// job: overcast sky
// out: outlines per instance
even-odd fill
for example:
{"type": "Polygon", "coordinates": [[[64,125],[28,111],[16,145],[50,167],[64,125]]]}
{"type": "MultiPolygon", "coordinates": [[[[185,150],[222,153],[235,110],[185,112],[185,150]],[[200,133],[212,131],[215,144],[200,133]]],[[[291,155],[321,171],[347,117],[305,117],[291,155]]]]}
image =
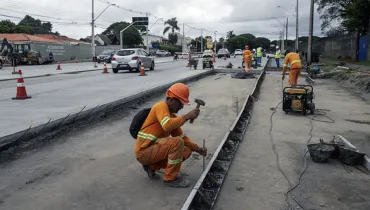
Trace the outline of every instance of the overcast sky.
{"type": "MultiPolygon", "coordinates": [[[[295,38],[295,18],[283,9],[276,6],[282,6],[291,13],[295,15],[296,0],[189,0],[185,1],[173,0],[110,0],[109,3],[122,7],[111,6],[96,20],[97,26],[94,33],[102,33],[106,27],[115,22],[124,21],[131,22],[134,15],[136,17],[145,16],[145,12],[150,13],[149,22],[150,34],[163,35],[164,23],[153,16],[166,20],[173,17],[177,17],[182,34],[182,24],[185,23],[185,35],[192,37],[200,36],[200,30],[191,29],[187,25],[198,28],[204,28],[203,36],[211,35],[214,38],[214,31],[217,31],[217,39],[222,36],[225,36],[227,32],[233,30],[235,34],[247,33],[251,33],[257,36],[261,36],[266,37],[272,40],[277,39],[282,26],[274,17],[278,17],[281,22],[285,21],[288,16],[289,22],[288,36],[291,40],[295,38]],[[123,8],[143,12],[143,14],[128,11],[123,8]]],[[[53,31],[58,31],[62,34],[77,39],[91,35],[91,23],[92,0],[1,0],[0,11],[1,15],[13,16],[12,18],[0,16],[0,20],[9,19],[15,22],[19,21],[19,17],[23,17],[28,13],[32,16],[43,20],[47,20],[53,23],[53,31]]],[[[310,0],[299,0],[299,36],[308,36],[310,0]]],[[[108,5],[106,0],[95,0],[95,17],[101,13],[108,5]]],[[[314,35],[318,36],[322,36],[320,28],[321,23],[315,5],[314,30],[314,35]]]]}

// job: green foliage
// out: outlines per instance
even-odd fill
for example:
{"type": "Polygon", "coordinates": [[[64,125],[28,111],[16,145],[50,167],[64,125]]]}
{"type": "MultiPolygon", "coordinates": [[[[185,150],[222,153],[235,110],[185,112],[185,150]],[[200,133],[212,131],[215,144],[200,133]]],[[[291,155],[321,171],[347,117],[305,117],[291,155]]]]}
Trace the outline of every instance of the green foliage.
{"type": "Polygon", "coordinates": [[[168,37],[168,41],[171,45],[175,45],[177,43],[178,39],[178,38],[177,34],[173,33],[169,33],[168,37]]]}
{"type": "MultiPolygon", "coordinates": [[[[200,36],[196,38],[191,41],[192,48],[193,47],[198,49],[196,49],[198,53],[199,52],[201,51],[201,42],[202,38],[200,36]]],[[[206,41],[205,37],[203,37],[203,44],[205,50],[206,41]]]]}
{"type": "Polygon", "coordinates": [[[169,44],[174,45],[177,43],[178,39],[177,34],[176,36],[175,31],[179,31],[180,29],[178,25],[178,22],[176,17],[169,19],[163,23],[165,24],[163,25],[168,25],[164,28],[163,35],[170,31],[171,31],[168,35],[169,44]]]}
{"type": "Polygon", "coordinates": [[[160,49],[159,47],[160,50],[165,50],[169,52],[173,55],[176,52],[181,52],[182,50],[182,46],[172,45],[160,45],[160,49]]]}
{"type": "Polygon", "coordinates": [[[151,44],[155,46],[160,46],[160,42],[158,41],[152,41],[151,44]]]}
{"type": "MultiPolygon", "coordinates": [[[[134,47],[132,46],[143,44],[143,40],[139,32],[136,27],[132,26],[131,26],[124,31],[122,35],[122,42],[124,46],[129,47],[134,47]]],[[[123,22],[116,22],[110,25],[102,34],[106,35],[114,42],[111,44],[120,44],[120,31],[130,25],[130,23],[121,21],[123,22]]]]}
{"type": "Polygon", "coordinates": [[[32,27],[29,26],[17,25],[9,20],[2,20],[4,21],[0,21],[0,33],[21,33],[32,34],[32,27]]]}
{"type": "Polygon", "coordinates": [[[27,26],[32,28],[32,30],[31,34],[52,34],[52,24],[49,22],[41,22],[41,20],[39,19],[35,19],[32,17],[28,15],[26,15],[18,24],[18,26],[23,26],[27,27],[27,26]]]}

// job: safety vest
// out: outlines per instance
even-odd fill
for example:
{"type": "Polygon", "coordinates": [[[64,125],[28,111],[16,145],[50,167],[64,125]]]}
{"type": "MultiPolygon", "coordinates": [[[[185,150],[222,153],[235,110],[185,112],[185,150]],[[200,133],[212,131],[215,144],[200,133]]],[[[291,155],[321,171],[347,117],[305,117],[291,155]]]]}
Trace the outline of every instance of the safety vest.
{"type": "Polygon", "coordinates": [[[281,51],[279,50],[277,50],[275,56],[275,58],[281,58],[281,51]]]}
{"type": "Polygon", "coordinates": [[[258,48],[257,49],[257,57],[262,57],[262,48],[260,47],[258,48]]]}

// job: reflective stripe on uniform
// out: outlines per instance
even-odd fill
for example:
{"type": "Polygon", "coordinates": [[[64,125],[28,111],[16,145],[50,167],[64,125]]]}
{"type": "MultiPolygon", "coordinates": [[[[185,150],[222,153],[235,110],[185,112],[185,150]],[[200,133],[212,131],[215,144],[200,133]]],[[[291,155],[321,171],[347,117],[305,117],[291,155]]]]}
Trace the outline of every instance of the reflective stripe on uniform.
{"type": "Polygon", "coordinates": [[[287,67],[288,65],[289,64],[284,64],[284,67],[287,67]]]}
{"type": "Polygon", "coordinates": [[[180,159],[172,160],[168,159],[168,164],[170,164],[174,165],[182,162],[183,158],[178,158],[180,159]]]}
{"type": "Polygon", "coordinates": [[[144,139],[148,139],[153,141],[157,140],[157,137],[151,134],[143,133],[144,132],[139,132],[137,136],[144,139]]]}
{"type": "Polygon", "coordinates": [[[170,117],[166,117],[164,118],[163,118],[161,122],[161,126],[164,126],[170,119],[170,117]]]}
{"type": "Polygon", "coordinates": [[[301,63],[301,60],[293,60],[290,65],[292,65],[296,63],[301,63]]]}
{"type": "Polygon", "coordinates": [[[182,138],[186,136],[187,135],[184,133],[179,136],[182,138]]]}

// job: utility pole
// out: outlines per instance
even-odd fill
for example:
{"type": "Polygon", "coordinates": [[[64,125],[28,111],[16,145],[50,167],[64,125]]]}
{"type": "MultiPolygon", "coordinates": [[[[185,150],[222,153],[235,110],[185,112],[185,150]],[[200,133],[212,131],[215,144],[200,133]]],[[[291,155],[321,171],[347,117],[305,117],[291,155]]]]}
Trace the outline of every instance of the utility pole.
{"type": "Polygon", "coordinates": [[[182,44],[182,52],[186,51],[185,50],[185,34],[184,25],[185,25],[183,22],[183,31],[182,44]]]}
{"type": "MultiPolygon", "coordinates": [[[[149,40],[148,27],[150,25],[146,26],[146,35],[147,45],[146,43],[147,47],[147,51],[149,54],[150,50],[149,46],[149,42],[148,38],[149,40]]],[[[148,13],[146,13],[146,17],[148,17],[148,13]]]]}
{"type": "Polygon", "coordinates": [[[286,27],[286,49],[288,49],[288,18],[287,16],[286,27]]]}
{"type": "Polygon", "coordinates": [[[281,32],[281,40],[282,40],[281,44],[282,48],[281,46],[282,49],[282,52],[286,51],[285,50],[284,37],[284,28],[281,32]]]}
{"type": "Polygon", "coordinates": [[[95,48],[95,40],[94,35],[95,37],[94,32],[94,26],[95,28],[94,24],[95,20],[94,22],[94,0],[92,0],[92,34],[91,38],[92,48],[92,53],[94,64],[95,69],[97,66],[95,60],[96,62],[95,57],[95,53],[96,55],[95,48]]]}
{"type": "Polygon", "coordinates": [[[299,11],[298,9],[299,3],[298,5],[298,0],[295,2],[297,2],[296,5],[296,48],[295,46],[296,50],[295,48],[296,52],[299,48],[299,39],[298,41],[299,35],[299,17],[298,19],[299,15],[299,11]]]}
{"type": "Polygon", "coordinates": [[[310,11],[309,28],[308,46],[308,52],[307,61],[308,65],[310,65],[312,60],[312,44],[313,28],[314,11],[314,0],[311,0],[310,11]]]}
{"type": "Polygon", "coordinates": [[[214,32],[215,38],[215,47],[214,48],[216,54],[217,51],[217,42],[216,35],[216,31],[214,32]]]}
{"type": "Polygon", "coordinates": [[[203,29],[201,29],[201,52],[203,52],[203,29]]]}

